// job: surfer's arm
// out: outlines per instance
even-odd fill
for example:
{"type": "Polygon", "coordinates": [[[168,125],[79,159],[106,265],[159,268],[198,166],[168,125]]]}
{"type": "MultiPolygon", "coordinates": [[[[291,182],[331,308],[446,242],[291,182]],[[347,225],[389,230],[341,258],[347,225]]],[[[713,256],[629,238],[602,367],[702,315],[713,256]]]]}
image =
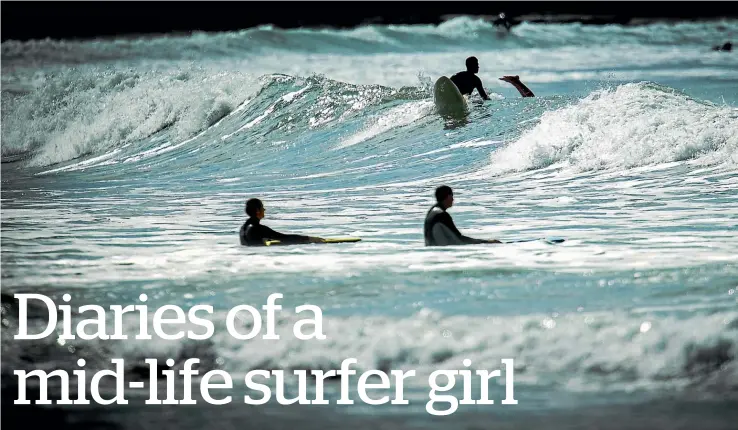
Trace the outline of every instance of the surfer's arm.
{"type": "Polygon", "coordinates": [[[462,240],[469,244],[473,244],[492,243],[503,243],[498,240],[492,239],[494,240],[478,239],[469,237],[462,235],[461,236],[462,240]]]}
{"type": "Polygon", "coordinates": [[[289,242],[292,243],[307,243],[312,242],[318,238],[313,238],[308,236],[292,234],[285,234],[277,232],[268,227],[262,225],[261,228],[263,230],[261,235],[262,239],[271,240],[278,240],[285,243],[289,242]]]}
{"type": "Polygon", "coordinates": [[[444,225],[456,235],[458,236],[460,240],[467,244],[491,243],[495,243],[486,240],[473,238],[463,235],[457,228],[451,217],[448,213],[444,212],[443,214],[439,215],[440,217],[438,222],[444,225]]]}
{"type": "Polygon", "coordinates": [[[485,100],[490,100],[482,84],[482,80],[477,77],[476,78],[476,88],[481,97],[485,100]]]}
{"type": "Polygon", "coordinates": [[[466,243],[472,244],[493,243],[501,243],[500,241],[496,240],[476,239],[461,235],[462,239],[466,241],[466,243]]]}
{"type": "Polygon", "coordinates": [[[503,76],[500,80],[507,82],[511,84],[518,90],[522,97],[535,97],[532,91],[520,81],[519,76],[515,75],[516,76],[503,76]]]}
{"type": "Polygon", "coordinates": [[[289,234],[283,234],[275,231],[268,227],[262,226],[265,230],[265,237],[269,239],[276,239],[286,243],[288,242],[293,243],[324,243],[325,239],[318,237],[307,236],[303,235],[289,234]]]}

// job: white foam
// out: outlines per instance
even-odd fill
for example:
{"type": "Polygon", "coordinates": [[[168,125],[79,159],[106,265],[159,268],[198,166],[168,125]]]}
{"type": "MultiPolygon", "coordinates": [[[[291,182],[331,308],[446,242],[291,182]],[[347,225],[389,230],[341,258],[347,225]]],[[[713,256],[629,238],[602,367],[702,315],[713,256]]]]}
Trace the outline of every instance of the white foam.
{"type": "Polygon", "coordinates": [[[94,68],[81,68],[66,71],[47,77],[45,84],[24,97],[16,100],[14,106],[3,113],[3,152],[36,151],[28,165],[45,166],[66,161],[90,154],[106,153],[127,143],[138,141],[166,128],[173,141],[186,139],[215,124],[244,102],[255,86],[251,76],[236,73],[224,73],[214,74],[195,68],[162,72],[119,69],[114,71],[94,68]]]}
{"type": "Polygon", "coordinates": [[[492,153],[490,170],[495,173],[536,169],[554,165],[570,167],[578,171],[631,168],[689,160],[696,160],[705,165],[719,164],[738,165],[738,109],[698,102],[684,95],[650,84],[625,84],[614,89],[597,91],[575,104],[543,114],[538,125],[527,131],[516,141],[492,153]]]}
{"type": "MultiPolygon", "coordinates": [[[[124,357],[129,364],[148,358],[217,356],[234,377],[255,369],[318,369],[325,370],[338,369],[345,358],[356,358],[359,362],[352,367],[362,372],[371,369],[415,369],[418,375],[426,375],[437,369],[459,369],[464,358],[471,360],[475,369],[498,369],[503,358],[513,358],[515,362],[515,383],[555,384],[574,391],[669,388],[719,386],[730,388],[738,388],[738,314],[733,308],[705,315],[694,312],[685,319],[644,310],[632,313],[612,312],[601,313],[579,312],[563,315],[536,314],[512,316],[448,316],[423,308],[411,316],[399,318],[380,316],[323,317],[323,331],[328,339],[303,341],[295,338],[292,331],[294,324],[309,314],[294,315],[292,306],[284,305],[276,314],[276,333],[279,340],[264,340],[259,336],[246,342],[230,337],[225,326],[225,310],[216,306],[216,314],[208,317],[216,326],[212,344],[185,340],[163,341],[153,333],[154,339],[149,341],[105,341],[113,354],[124,357]]],[[[132,337],[139,329],[138,315],[125,314],[123,332],[132,337]]],[[[236,321],[237,331],[249,332],[252,320],[248,313],[242,312],[236,321]]],[[[202,333],[203,327],[189,325],[177,328],[202,333]]],[[[260,303],[245,303],[258,308],[265,322],[265,315],[260,303]]],[[[426,378],[417,378],[409,385],[425,383],[426,378]]]]}

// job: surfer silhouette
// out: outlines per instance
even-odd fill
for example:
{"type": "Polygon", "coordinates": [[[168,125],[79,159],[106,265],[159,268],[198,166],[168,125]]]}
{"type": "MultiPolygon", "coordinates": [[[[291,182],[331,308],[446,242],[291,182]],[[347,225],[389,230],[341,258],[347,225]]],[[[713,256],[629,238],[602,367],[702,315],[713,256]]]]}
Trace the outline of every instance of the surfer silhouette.
{"type": "MultiPolygon", "coordinates": [[[[482,84],[481,80],[476,74],[479,70],[479,66],[478,59],[473,56],[466,59],[466,64],[467,70],[459,72],[449,78],[456,86],[462,95],[471,95],[475,88],[483,100],[490,100],[482,84]]],[[[519,76],[503,76],[500,80],[512,84],[520,93],[522,97],[534,97],[533,92],[520,81],[519,76]]]]}
{"type": "Polygon", "coordinates": [[[258,198],[253,198],[246,201],[245,211],[249,218],[242,226],[239,233],[240,241],[241,245],[250,246],[258,246],[265,245],[264,240],[278,240],[284,244],[324,243],[325,239],[317,237],[289,234],[284,234],[277,232],[266,226],[262,225],[260,221],[265,215],[265,210],[262,202],[258,198]]]}
{"type": "Polygon", "coordinates": [[[450,215],[446,210],[452,206],[454,201],[453,190],[449,187],[444,185],[438,187],[435,192],[437,202],[427,213],[424,225],[425,246],[438,246],[459,245],[489,243],[502,243],[497,240],[492,240],[476,239],[462,235],[455,225],[450,215]]]}
{"type": "Polygon", "coordinates": [[[480,78],[476,74],[479,70],[479,66],[477,58],[472,56],[466,59],[466,64],[467,70],[459,72],[450,77],[450,79],[456,86],[462,95],[471,95],[475,88],[484,100],[490,100],[484,89],[480,78]]]}

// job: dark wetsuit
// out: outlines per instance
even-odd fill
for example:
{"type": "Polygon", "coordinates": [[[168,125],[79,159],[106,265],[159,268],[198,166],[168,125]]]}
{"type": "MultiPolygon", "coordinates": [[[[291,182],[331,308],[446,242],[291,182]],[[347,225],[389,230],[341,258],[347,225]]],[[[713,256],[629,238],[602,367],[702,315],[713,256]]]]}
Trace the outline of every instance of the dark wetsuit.
{"type": "Polygon", "coordinates": [[[259,218],[249,218],[240,229],[239,237],[241,245],[252,246],[257,246],[264,245],[264,240],[278,240],[284,244],[298,244],[309,243],[309,237],[300,235],[284,234],[277,232],[266,226],[260,224],[259,218]]]}
{"type": "Polygon", "coordinates": [[[428,212],[425,220],[424,231],[425,242],[426,246],[434,246],[457,245],[486,243],[486,241],[469,237],[462,235],[456,227],[450,215],[440,205],[435,204],[428,212]]]}
{"type": "Polygon", "coordinates": [[[486,100],[490,100],[484,89],[480,78],[474,73],[467,71],[463,71],[454,75],[450,78],[457,87],[462,95],[471,95],[474,89],[477,89],[481,97],[486,100]]]}

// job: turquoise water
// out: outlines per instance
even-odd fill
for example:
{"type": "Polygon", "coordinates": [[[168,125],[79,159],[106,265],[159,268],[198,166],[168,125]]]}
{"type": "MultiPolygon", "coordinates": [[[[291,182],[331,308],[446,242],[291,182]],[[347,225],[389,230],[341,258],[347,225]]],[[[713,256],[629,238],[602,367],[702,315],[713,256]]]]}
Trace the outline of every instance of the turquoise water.
{"type": "MultiPolygon", "coordinates": [[[[735,21],[631,27],[523,24],[506,36],[480,20],[458,18],[440,26],[373,26],[341,31],[254,29],[238,33],[83,42],[6,42],[2,48],[2,291],[41,291],[57,299],[69,292],[76,304],[135,304],[143,291],[150,305],[212,303],[222,324],[225,311],[239,304],[262,305],[271,292],[282,293],[285,310],[307,302],[323,308],[327,342],[236,340],[220,329],[204,347],[193,341],[147,342],[71,342],[134,363],[146,357],[214,356],[212,365],[238,376],[253,369],[334,369],[346,357],[358,357],[357,369],[416,369],[419,374],[458,368],[466,357],[479,368],[499,369],[501,358],[515,358],[519,407],[553,408],[694,395],[721,399],[738,389],[738,56],[709,49],[738,35],[735,21]],[[560,236],[567,240],[557,245],[540,242],[433,249],[423,247],[422,224],[437,185],[453,186],[457,202],[450,212],[462,232],[473,237],[508,239],[560,236]],[[433,112],[432,85],[436,78],[460,71],[468,55],[478,56],[482,81],[493,100],[472,99],[469,117],[450,121],[433,112]],[[264,223],[278,231],[327,237],[356,236],[361,243],[252,249],[239,246],[237,233],[244,220],[243,203],[250,197],[261,197],[268,211],[264,223]],[[517,73],[537,96],[524,99],[497,77],[517,73]]],[[[18,344],[4,338],[4,366],[18,365],[18,344]]],[[[279,328],[288,330],[296,317],[281,315],[279,328]]],[[[51,366],[59,357],[38,356],[37,361],[51,366]]],[[[404,410],[423,413],[423,401],[404,410]]],[[[125,327],[135,332],[138,323],[134,317],[125,327]]]]}

